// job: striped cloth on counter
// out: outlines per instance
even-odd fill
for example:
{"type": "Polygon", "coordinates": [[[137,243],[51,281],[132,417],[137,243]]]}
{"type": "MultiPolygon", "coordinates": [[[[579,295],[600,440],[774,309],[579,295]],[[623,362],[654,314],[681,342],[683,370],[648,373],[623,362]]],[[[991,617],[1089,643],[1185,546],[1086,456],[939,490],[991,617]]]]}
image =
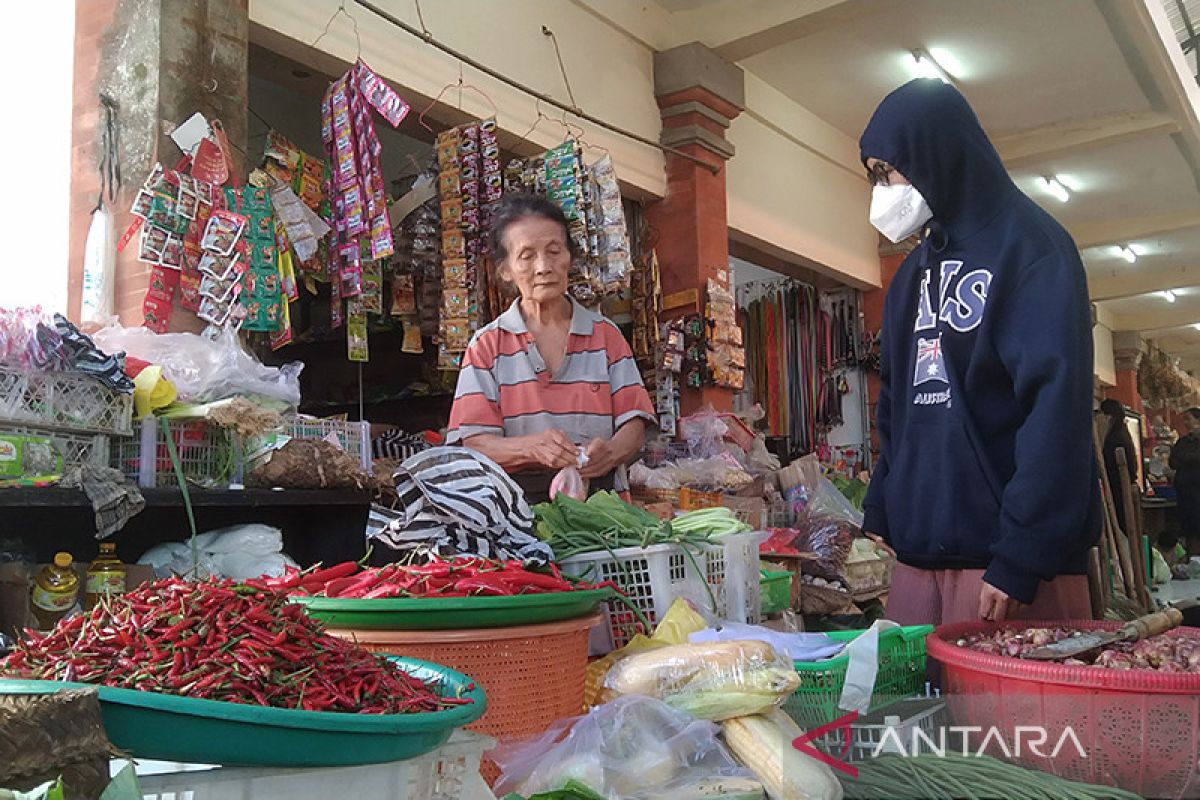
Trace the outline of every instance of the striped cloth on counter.
{"type": "Polygon", "coordinates": [[[460,554],[543,563],[553,558],[551,549],[533,535],[534,515],[521,490],[496,463],[476,451],[459,447],[437,447],[420,452],[403,462],[395,475],[399,500],[396,510],[373,506],[367,525],[367,543],[377,542],[392,550],[429,553],[445,556],[460,554]]]}

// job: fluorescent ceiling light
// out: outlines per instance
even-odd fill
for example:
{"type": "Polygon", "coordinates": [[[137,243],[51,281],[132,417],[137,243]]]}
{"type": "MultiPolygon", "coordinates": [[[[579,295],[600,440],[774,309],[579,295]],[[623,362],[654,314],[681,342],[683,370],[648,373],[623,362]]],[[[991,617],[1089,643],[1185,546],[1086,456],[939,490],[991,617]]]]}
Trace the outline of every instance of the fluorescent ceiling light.
{"type": "Polygon", "coordinates": [[[1168,301],[1168,302],[1173,303],[1176,301],[1176,293],[1172,290],[1166,290],[1161,293],[1162,297],[1168,301]]]}
{"type": "Polygon", "coordinates": [[[1126,261],[1131,264],[1137,261],[1137,254],[1133,248],[1129,245],[1120,245],[1117,249],[1120,256],[1126,260],[1126,261]]]}
{"type": "Polygon", "coordinates": [[[1072,176],[1059,173],[1055,173],[1053,177],[1061,184],[1071,192],[1076,192],[1080,191],[1082,185],[1078,179],[1072,176]]]}
{"type": "Polygon", "coordinates": [[[917,49],[910,52],[910,67],[918,77],[938,79],[949,84],[953,84],[953,78],[947,70],[927,51],[923,49],[917,49]]]}
{"type": "Polygon", "coordinates": [[[1070,198],[1070,194],[1067,188],[1060,182],[1056,176],[1051,175],[1039,177],[1038,181],[1041,188],[1061,202],[1067,202],[1070,198]]]}

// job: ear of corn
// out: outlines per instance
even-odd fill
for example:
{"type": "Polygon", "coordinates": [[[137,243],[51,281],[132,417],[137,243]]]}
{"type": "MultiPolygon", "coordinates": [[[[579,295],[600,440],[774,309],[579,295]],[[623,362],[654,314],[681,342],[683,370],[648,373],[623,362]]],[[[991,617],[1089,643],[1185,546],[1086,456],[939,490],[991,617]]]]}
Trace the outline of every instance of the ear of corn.
{"type": "Polygon", "coordinates": [[[722,732],[726,743],[736,758],[762,782],[772,800],[842,800],[842,787],[827,766],[794,749],[792,742],[794,737],[766,717],[756,715],[729,719],[722,724],[722,732]]]}

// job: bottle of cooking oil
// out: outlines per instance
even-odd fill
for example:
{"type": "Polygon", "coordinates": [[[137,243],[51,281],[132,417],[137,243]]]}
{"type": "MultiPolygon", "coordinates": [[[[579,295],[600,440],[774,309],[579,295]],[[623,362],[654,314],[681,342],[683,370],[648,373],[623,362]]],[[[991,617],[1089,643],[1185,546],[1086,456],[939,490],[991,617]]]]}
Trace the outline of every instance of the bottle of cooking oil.
{"type": "Polygon", "coordinates": [[[84,599],[84,609],[92,609],[101,597],[123,594],[127,587],[127,572],[126,567],[116,554],[115,544],[111,542],[102,542],[99,546],[99,554],[87,569],[84,599]]]}
{"type": "Polygon", "coordinates": [[[31,603],[34,614],[42,631],[51,629],[75,606],[79,593],[79,580],[75,571],[71,554],[66,552],[59,552],[55,556],[52,564],[46,566],[37,575],[32,592],[31,603]]]}

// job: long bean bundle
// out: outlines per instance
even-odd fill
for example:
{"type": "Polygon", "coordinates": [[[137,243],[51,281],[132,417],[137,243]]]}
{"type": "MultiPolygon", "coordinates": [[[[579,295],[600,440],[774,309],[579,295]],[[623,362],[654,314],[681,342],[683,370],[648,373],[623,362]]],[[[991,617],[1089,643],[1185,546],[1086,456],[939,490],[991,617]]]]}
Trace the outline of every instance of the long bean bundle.
{"type": "Polygon", "coordinates": [[[626,503],[613,493],[599,492],[583,503],[561,493],[552,502],[539,504],[534,508],[539,536],[551,546],[558,561],[587,553],[671,543],[686,545],[699,545],[711,543],[721,536],[749,530],[728,508],[703,509],[686,513],[668,522],[659,520],[645,511],[626,503]]]}
{"type": "Polygon", "coordinates": [[[930,755],[907,757],[891,754],[856,763],[858,778],[841,777],[846,800],[1000,800],[1140,800],[1139,795],[1113,787],[1079,783],[1046,773],[1027,769],[986,756],[965,755],[948,752],[943,756],[930,755]]]}

